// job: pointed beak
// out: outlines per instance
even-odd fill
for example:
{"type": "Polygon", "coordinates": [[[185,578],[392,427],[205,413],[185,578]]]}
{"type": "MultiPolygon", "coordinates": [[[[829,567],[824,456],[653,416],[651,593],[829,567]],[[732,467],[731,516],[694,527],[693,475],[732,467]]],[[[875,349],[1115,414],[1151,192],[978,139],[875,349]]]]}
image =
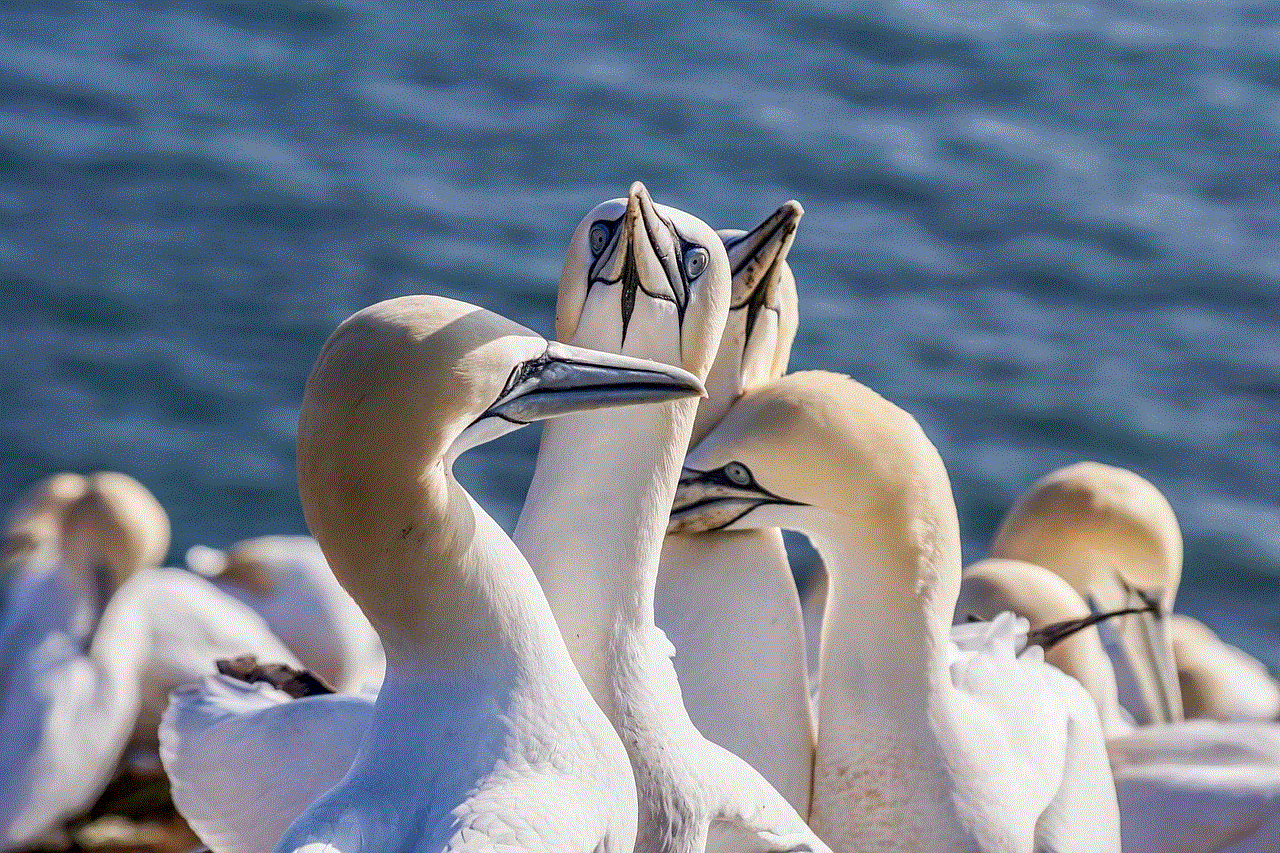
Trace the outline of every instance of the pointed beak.
{"type": "Polygon", "coordinates": [[[679,260],[679,247],[672,226],[660,216],[645,186],[636,180],[630,187],[624,226],[630,235],[630,244],[634,265],[646,292],[653,297],[671,299],[682,309],[687,304],[688,296],[679,260]]]}
{"type": "MultiPolygon", "coordinates": [[[[1129,607],[1111,611],[1094,613],[1087,617],[1064,620],[1044,625],[1038,628],[1030,629],[1027,634],[1026,646],[1037,645],[1047,652],[1060,642],[1081,631],[1105,621],[1123,616],[1152,612],[1149,606],[1142,607],[1129,607]]],[[[970,615],[970,619],[978,618],[970,615]]]]}
{"type": "MultiPolygon", "coordinates": [[[[1183,715],[1180,688],[1169,635],[1167,613],[1159,607],[1160,591],[1127,588],[1126,606],[1140,608],[1142,612],[1099,625],[1100,634],[1115,668],[1118,692],[1123,704],[1133,710],[1145,710],[1147,718],[1138,720],[1140,724],[1168,723],[1182,721],[1183,715]]],[[[1096,609],[1091,600],[1090,607],[1096,609]]]]}
{"type": "Polygon", "coordinates": [[[692,533],[725,529],[759,506],[770,504],[799,505],[799,502],[783,498],[752,482],[743,485],[733,482],[722,468],[704,471],[685,467],[678,482],[667,533],[692,533]]]}
{"type": "Polygon", "coordinates": [[[755,229],[725,241],[733,276],[732,309],[740,308],[750,303],[764,305],[773,304],[773,290],[779,279],[782,265],[793,243],[797,228],[804,211],[799,202],[792,200],[785,203],[755,229]]]}
{"type": "Polygon", "coordinates": [[[493,415],[514,423],[523,424],[576,412],[616,406],[662,402],[705,394],[702,383],[692,374],[680,368],[642,359],[608,353],[552,342],[542,356],[520,363],[513,371],[501,395],[476,421],[493,415]]]}

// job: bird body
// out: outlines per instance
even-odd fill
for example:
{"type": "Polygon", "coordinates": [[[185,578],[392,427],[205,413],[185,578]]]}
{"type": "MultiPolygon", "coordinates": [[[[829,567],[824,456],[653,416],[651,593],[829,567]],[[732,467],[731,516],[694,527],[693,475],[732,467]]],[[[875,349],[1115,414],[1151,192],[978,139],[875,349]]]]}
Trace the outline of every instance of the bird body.
{"type": "Polygon", "coordinates": [[[1016,657],[1013,629],[993,632],[979,649],[961,649],[950,643],[950,625],[960,581],[959,523],[944,466],[932,445],[911,417],[852,379],[824,373],[795,373],[746,393],[687,457],[671,520],[673,530],[734,529],[781,525],[807,534],[822,557],[831,579],[820,653],[821,687],[811,821],[820,836],[839,851],[918,850],[1119,850],[1118,816],[1097,713],[1079,684],[1030,656],[1016,657]]]}
{"type": "MultiPolygon", "coordinates": [[[[792,806],[743,760],[701,736],[685,711],[668,638],[654,625],[654,600],[660,552],[675,483],[696,413],[697,401],[688,400],[626,412],[592,411],[546,425],[529,496],[514,535],[538,575],[577,668],[626,746],[636,781],[639,810],[637,849],[657,853],[702,853],[711,838],[718,846],[731,837],[741,846],[774,850],[825,849],[792,806]],[[590,510],[571,514],[546,496],[573,496],[572,505],[590,510]]],[[[707,375],[726,319],[730,293],[730,268],[722,241],[707,225],[682,211],[654,204],[638,181],[626,197],[599,205],[580,223],[567,251],[557,307],[557,336],[580,345],[649,358],[707,375]]]]}
{"type": "Polygon", "coordinates": [[[148,568],[136,572],[111,596],[86,650],[72,633],[53,631],[10,672],[10,686],[23,691],[7,700],[2,713],[5,774],[0,775],[0,826],[7,828],[1,846],[10,847],[82,811],[96,799],[112,776],[128,744],[154,745],[158,722],[173,689],[214,672],[215,659],[247,651],[287,662],[297,662],[255,613],[184,570],[148,568]]]}

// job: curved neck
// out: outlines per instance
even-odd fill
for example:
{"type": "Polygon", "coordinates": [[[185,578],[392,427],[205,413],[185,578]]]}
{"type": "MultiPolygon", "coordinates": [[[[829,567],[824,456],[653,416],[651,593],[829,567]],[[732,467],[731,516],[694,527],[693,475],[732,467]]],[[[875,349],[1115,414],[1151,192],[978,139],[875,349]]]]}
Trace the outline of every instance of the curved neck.
{"type": "Polygon", "coordinates": [[[536,573],[576,666],[597,701],[613,719],[610,679],[615,639],[650,636],[653,624],[653,600],[661,545],[697,402],[697,399],[575,414],[546,423],[534,475],[514,537],[536,573]]]}
{"type": "Polygon", "coordinates": [[[950,617],[955,597],[941,601],[939,585],[934,582],[932,566],[920,565],[919,555],[877,546],[874,537],[858,537],[831,531],[811,538],[828,571],[828,594],[822,633],[820,719],[836,711],[838,706],[849,709],[890,711],[916,708],[949,679],[947,663],[950,617]]]}
{"type": "Polygon", "coordinates": [[[369,618],[384,645],[388,672],[400,678],[454,678],[469,682],[509,683],[512,672],[544,672],[554,667],[559,641],[550,612],[527,562],[499,526],[456,481],[444,464],[437,463],[415,478],[380,484],[378,505],[366,507],[364,523],[348,525],[347,536],[327,537],[316,531],[336,576],[369,618]]]}
{"type": "Polygon", "coordinates": [[[870,531],[837,530],[810,537],[828,569],[829,584],[820,655],[821,680],[811,820],[816,832],[836,849],[879,849],[897,833],[935,835],[940,849],[948,849],[946,839],[955,827],[955,816],[945,788],[946,732],[952,725],[952,691],[948,663],[949,624],[959,577],[959,554],[954,554],[954,584],[939,582],[928,557],[910,550],[882,547],[870,531]],[[852,803],[875,803],[868,820],[850,821],[846,815],[852,803]],[[848,776],[849,767],[864,768],[855,777],[848,776]]]}

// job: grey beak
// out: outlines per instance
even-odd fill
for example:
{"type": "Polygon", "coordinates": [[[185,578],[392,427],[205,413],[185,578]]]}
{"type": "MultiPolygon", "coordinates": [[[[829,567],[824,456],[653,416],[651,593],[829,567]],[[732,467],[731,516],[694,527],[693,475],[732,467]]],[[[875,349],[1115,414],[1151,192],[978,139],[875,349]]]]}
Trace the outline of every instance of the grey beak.
{"type": "MultiPolygon", "coordinates": [[[[1118,690],[1122,703],[1135,712],[1141,724],[1180,722],[1183,718],[1180,688],[1168,633],[1167,614],[1152,604],[1160,599],[1160,591],[1135,589],[1125,584],[1126,591],[1125,606],[1139,608],[1141,612],[1099,626],[1099,633],[1114,666],[1118,690]]],[[[1089,607],[1096,612],[1099,608],[1090,596],[1089,607]]]]}
{"type": "Polygon", "coordinates": [[[797,228],[804,211],[799,202],[792,200],[782,205],[766,220],[751,231],[725,240],[733,277],[732,308],[736,309],[751,303],[769,303],[770,292],[779,279],[781,265],[794,241],[797,228]]]}
{"type": "Polygon", "coordinates": [[[714,531],[726,528],[757,507],[768,504],[799,505],[799,502],[780,497],[752,481],[744,485],[732,481],[723,469],[701,471],[685,467],[682,472],[673,500],[673,506],[667,533],[714,531]]]}
{"type": "Polygon", "coordinates": [[[655,296],[671,298],[682,312],[688,301],[687,288],[678,262],[679,248],[671,225],[659,215],[645,185],[635,180],[629,189],[625,222],[631,236],[630,246],[634,262],[642,271],[641,279],[648,285],[645,289],[655,296]],[[660,270],[653,267],[655,263],[660,270]]]}
{"type": "Polygon", "coordinates": [[[597,283],[621,285],[623,343],[634,308],[637,291],[644,291],[649,297],[673,302],[682,316],[689,297],[678,259],[679,249],[673,227],[659,214],[645,186],[636,180],[629,189],[625,212],[615,228],[610,242],[590,268],[588,288],[597,283]]]}
{"type": "Polygon", "coordinates": [[[552,342],[541,356],[521,363],[514,369],[498,399],[477,420],[493,416],[515,423],[523,424],[576,412],[616,406],[662,402],[705,394],[702,383],[692,374],[680,368],[642,359],[608,353],[552,342]]]}

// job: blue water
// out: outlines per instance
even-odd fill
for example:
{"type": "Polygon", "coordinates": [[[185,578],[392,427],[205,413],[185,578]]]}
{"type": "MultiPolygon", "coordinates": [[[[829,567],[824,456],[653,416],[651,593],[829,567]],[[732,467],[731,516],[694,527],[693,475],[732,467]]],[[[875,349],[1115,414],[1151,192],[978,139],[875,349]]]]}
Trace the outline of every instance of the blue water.
{"type": "MultiPolygon", "coordinates": [[[[304,530],[292,466],[297,407],[309,367],[329,331],[354,310],[391,295],[430,291],[477,302],[548,334],[566,240],[585,211],[641,178],[656,197],[723,227],[750,227],[790,197],[807,208],[791,257],[801,292],[801,327],[791,367],[847,371],[917,415],[947,461],[961,513],[967,561],[980,557],[1003,510],[1039,475],[1083,457],[1127,465],[1167,493],[1184,526],[1188,554],[1179,606],[1270,663],[1280,664],[1280,5],[1243,2],[901,2],[680,3],[603,9],[586,3],[3,4],[0,17],[0,504],[50,471],[114,469],[134,474],[157,494],[174,520],[173,562],[193,543],[220,545],[254,534],[304,530]]],[[[528,429],[463,458],[462,478],[505,525],[514,523],[538,437],[528,429]]]]}

